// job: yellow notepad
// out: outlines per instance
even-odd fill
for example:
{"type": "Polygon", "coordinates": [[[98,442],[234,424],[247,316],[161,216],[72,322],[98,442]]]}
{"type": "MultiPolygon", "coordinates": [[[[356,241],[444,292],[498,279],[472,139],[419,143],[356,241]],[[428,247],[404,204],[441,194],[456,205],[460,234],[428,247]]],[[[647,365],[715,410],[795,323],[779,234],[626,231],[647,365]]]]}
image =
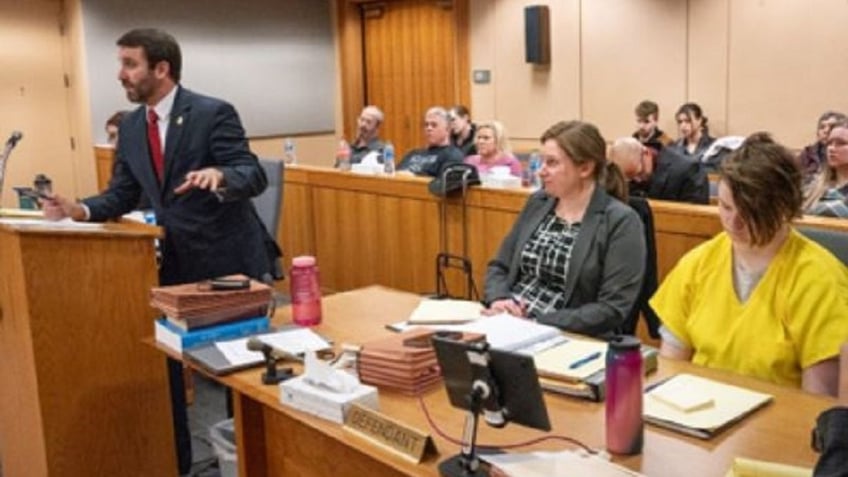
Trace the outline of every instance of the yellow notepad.
{"type": "Polygon", "coordinates": [[[685,374],[680,374],[663,382],[646,392],[644,403],[644,414],[646,421],[702,438],[708,438],[771,401],[772,396],[762,393],[696,376],[685,374]],[[695,403],[692,410],[686,411],[668,403],[669,400],[681,403],[695,403]],[[697,401],[711,401],[712,405],[697,407],[697,401]],[[700,397],[696,399],[680,396],[680,393],[700,397]]]}
{"type": "Polygon", "coordinates": [[[812,477],[813,471],[812,469],[771,462],[742,458],[735,458],[731,467],[728,471],[725,477],[812,477]]]}
{"type": "Polygon", "coordinates": [[[605,368],[605,355],[608,343],[601,341],[570,338],[565,342],[536,354],[534,359],[538,374],[541,376],[569,381],[581,381],[605,368]]]}

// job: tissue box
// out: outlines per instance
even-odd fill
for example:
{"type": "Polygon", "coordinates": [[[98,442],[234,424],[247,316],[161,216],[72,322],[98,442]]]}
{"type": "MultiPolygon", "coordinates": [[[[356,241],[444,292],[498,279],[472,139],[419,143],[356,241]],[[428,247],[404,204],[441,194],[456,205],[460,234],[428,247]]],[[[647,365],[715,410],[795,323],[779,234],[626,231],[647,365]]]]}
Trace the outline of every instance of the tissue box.
{"type": "Polygon", "coordinates": [[[521,182],[520,178],[512,175],[500,176],[488,174],[482,178],[482,184],[486,187],[503,189],[506,188],[517,188],[521,187],[521,182]]]}
{"type": "Polygon", "coordinates": [[[362,406],[377,410],[379,406],[377,389],[372,386],[360,384],[352,391],[343,393],[330,390],[310,384],[304,380],[304,376],[299,376],[280,383],[280,403],[334,422],[342,423],[352,403],[356,403],[362,406]]]}

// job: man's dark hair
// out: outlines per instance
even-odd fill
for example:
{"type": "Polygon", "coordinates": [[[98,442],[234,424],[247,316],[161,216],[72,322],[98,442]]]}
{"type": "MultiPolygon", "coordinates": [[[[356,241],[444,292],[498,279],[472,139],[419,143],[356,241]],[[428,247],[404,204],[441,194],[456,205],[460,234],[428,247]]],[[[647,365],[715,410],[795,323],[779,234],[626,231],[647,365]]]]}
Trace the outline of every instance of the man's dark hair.
{"type": "Polygon", "coordinates": [[[168,33],[161,30],[148,28],[143,28],[139,29],[134,29],[124,34],[117,40],[116,45],[124,47],[141,47],[145,54],[150,70],[154,69],[159,62],[164,61],[169,64],[169,75],[176,83],[180,82],[182,61],[180,48],[175,38],[168,33]]]}
{"type": "Polygon", "coordinates": [[[658,106],[655,102],[648,100],[644,100],[637,105],[635,109],[635,113],[638,119],[646,120],[650,115],[654,115],[654,119],[658,119],[659,115],[659,110],[658,106]]]}

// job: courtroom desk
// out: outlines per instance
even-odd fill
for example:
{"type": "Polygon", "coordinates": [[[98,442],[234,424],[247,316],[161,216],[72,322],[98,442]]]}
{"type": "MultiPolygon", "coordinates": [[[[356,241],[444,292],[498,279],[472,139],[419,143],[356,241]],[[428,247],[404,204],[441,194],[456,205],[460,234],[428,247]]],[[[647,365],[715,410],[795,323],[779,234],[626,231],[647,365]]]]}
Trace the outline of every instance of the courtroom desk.
{"type": "MultiPolygon", "coordinates": [[[[344,430],[341,426],[280,405],[278,386],[265,386],[260,383],[261,370],[255,369],[216,379],[233,389],[240,473],[242,477],[288,475],[342,476],[403,475],[437,475],[437,462],[459,452],[458,446],[451,444],[430,429],[416,399],[385,391],[380,391],[380,409],[384,414],[432,434],[441,455],[429,458],[419,465],[413,464],[344,430]]],[[[710,440],[706,441],[646,425],[643,455],[613,459],[619,463],[650,476],[722,476],[735,456],[812,467],[817,456],[809,449],[809,435],[817,414],[835,404],[833,400],[749,378],[696,366],[689,363],[660,359],[659,371],[647,379],[649,383],[680,372],[687,372],[773,394],[774,402],[710,440]]],[[[375,286],[337,294],[324,299],[324,321],[316,330],[334,339],[336,344],[357,343],[385,334],[384,325],[405,319],[420,299],[415,295],[375,286]]],[[[604,447],[604,408],[602,404],[546,393],[545,399],[555,434],[572,436],[595,448],[604,447]]],[[[439,386],[425,394],[423,399],[434,420],[449,436],[461,437],[464,412],[449,406],[443,387],[439,386]]],[[[511,424],[499,430],[480,423],[478,443],[502,445],[545,435],[541,432],[511,424]]],[[[567,448],[561,441],[549,441],[520,451],[567,448]]],[[[290,309],[281,307],[275,322],[287,322],[290,318],[290,309]]]]}
{"type": "MultiPolygon", "coordinates": [[[[441,223],[439,219],[439,199],[427,191],[428,178],[362,176],[327,168],[297,166],[288,168],[285,174],[284,211],[279,239],[288,258],[306,253],[317,255],[324,287],[340,291],[376,284],[418,293],[435,291],[435,258],[439,250],[441,223]]],[[[495,189],[473,186],[467,196],[468,251],[477,285],[482,291],[487,263],[492,259],[526,201],[529,189],[495,189]]],[[[685,253],[722,231],[716,206],[650,200],[653,212],[658,261],[658,279],[662,279],[685,253]]],[[[455,254],[462,253],[462,219],[458,198],[449,199],[447,227],[448,251],[455,254]]],[[[848,220],[804,216],[797,224],[848,232],[848,220]]],[[[449,277],[450,290],[457,295],[465,292],[460,275],[455,273],[449,277]]]]}

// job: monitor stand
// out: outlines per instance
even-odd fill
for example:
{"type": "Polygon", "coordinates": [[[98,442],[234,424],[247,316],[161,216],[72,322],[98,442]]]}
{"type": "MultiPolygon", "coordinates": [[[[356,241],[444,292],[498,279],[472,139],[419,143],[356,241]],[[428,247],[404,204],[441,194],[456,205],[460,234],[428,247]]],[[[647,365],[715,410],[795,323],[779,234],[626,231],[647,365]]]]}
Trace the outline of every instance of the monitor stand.
{"type": "Polygon", "coordinates": [[[468,395],[469,410],[466,416],[462,438],[461,453],[442,461],[439,465],[439,472],[442,477],[489,477],[489,471],[481,468],[480,460],[476,453],[476,446],[477,428],[479,420],[479,415],[482,408],[485,389],[475,381],[471,391],[468,395]]]}

